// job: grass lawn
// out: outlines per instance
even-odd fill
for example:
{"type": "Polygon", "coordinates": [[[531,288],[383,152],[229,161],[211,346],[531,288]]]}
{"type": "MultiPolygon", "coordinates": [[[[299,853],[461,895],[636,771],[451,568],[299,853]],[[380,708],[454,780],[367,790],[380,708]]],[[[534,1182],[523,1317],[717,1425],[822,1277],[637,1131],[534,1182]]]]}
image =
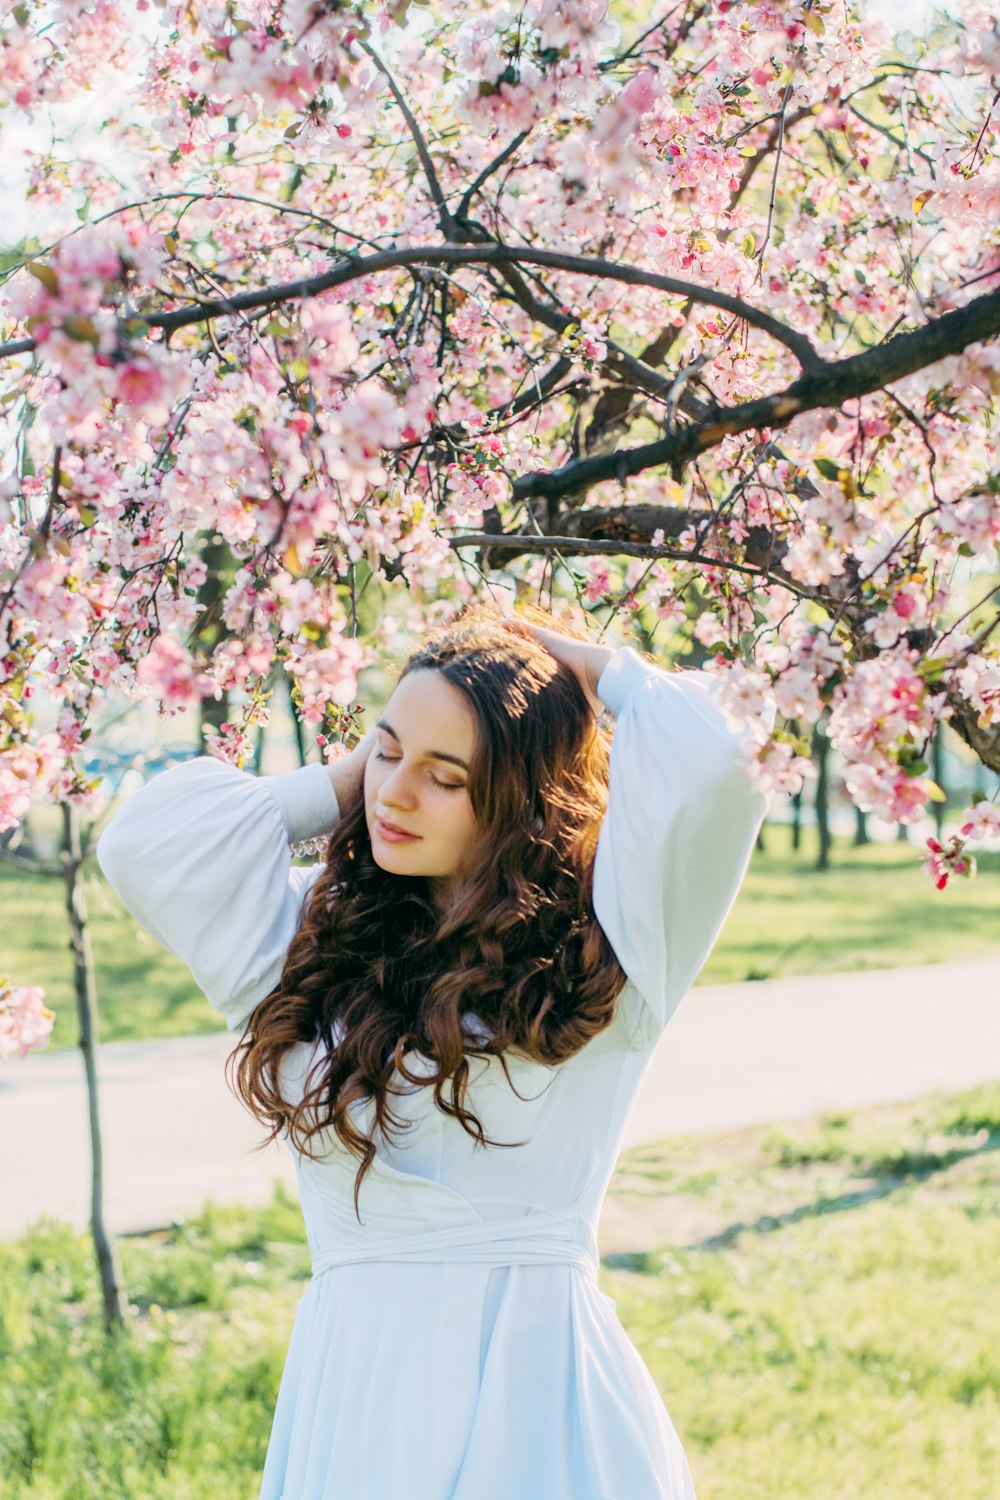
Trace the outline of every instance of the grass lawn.
{"type": "MultiPolygon", "coordinates": [[[[1000,1246],[1000,1090],[1000,1085],[785,1128],[670,1141],[629,1152],[616,1169],[603,1219],[601,1284],[652,1373],[689,1453],[700,1500],[995,1500],[1000,1491],[1000,1300],[995,1293],[1000,1246]]],[[[214,1208],[172,1230],[123,1241],[123,1260],[133,1312],[126,1336],[107,1344],[100,1331],[89,1244],[62,1226],[44,1223],[21,1241],[0,1245],[0,1495],[10,1500],[247,1500],[255,1494],[294,1309],[309,1271],[298,1209],[281,1193],[266,1209],[214,1208]]]]}
{"type": "Polygon", "coordinates": [[[755,851],[744,886],[698,983],[725,983],[809,973],[827,973],[928,964],[1000,952],[1000,851],[979,855],[977,876],[952,882],[940,893],[921,870],[922,851],[916,844],[883,843],[854,848],[848,840],[835,843],[830,871],[815,872],[815,831],[805,830],[803,853],[792,853],[790,828],[780,825],[765,829],[766,852],[755,851]]]}
{"type": "MultiPolygon", "coordinates": [[[[791,853],[789,829],[779,826],[766,829],[766,852],[756,851],[742,892],[699,983],[725,983],[787,975],[929,963],[1000,950],[1000,853],[983,855],[977,878],[954,882],[938,893],[920,870],[918,848],[894,843],[853,848],[845,842],[836,844],[831,871],[816,874],[809,829],[802,854],[791,853]]],[[[195,1034],[223,1028],[180,963],[162,950],[127,915],[95,866],[91,866],[86,884],[99,993],[103,1041],[195,1034]]],[[[51,1046],[74,1046],[77,1033],[61,882],[22,875],[0,865],[0,972],[17,982],[42,984],[57,1018],[51,1046]]]]}

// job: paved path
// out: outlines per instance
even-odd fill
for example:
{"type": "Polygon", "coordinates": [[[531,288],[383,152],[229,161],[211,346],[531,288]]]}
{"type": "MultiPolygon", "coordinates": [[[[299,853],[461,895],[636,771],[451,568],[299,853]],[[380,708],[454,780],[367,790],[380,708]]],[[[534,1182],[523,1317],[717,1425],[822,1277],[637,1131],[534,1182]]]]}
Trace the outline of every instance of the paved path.
{"type": "MultiPolygon", "coordinates": [[[[630,1120],[626,1147],[680,1133],[708,1132],[795,1118],[821,1110],[862,1107],[1000,1078],[1000,961],[999,957],[946,965],[828,977],[795,978],[697,989],[683,1003],[654,1055],[630,1120]]],[[[159,1042],[109,1044],[100,1051],[109,1221],[117,1233],[160,1227],[197,1210],[206,1199],[250,1202],[269,1199],[275,1177],[294,1182],[290,1158],[283,1145],[253,1151],[261,1132],[231,1095],[221,1070],[234,1039],[224,1033],[159,1042]]],[[[13,1236],[44,1213],[84,1226],[87,1222],[88,1144],[81,1060],[72,1052],[13,1060],[0,1068],[0,1238],[13,1236]]]]}

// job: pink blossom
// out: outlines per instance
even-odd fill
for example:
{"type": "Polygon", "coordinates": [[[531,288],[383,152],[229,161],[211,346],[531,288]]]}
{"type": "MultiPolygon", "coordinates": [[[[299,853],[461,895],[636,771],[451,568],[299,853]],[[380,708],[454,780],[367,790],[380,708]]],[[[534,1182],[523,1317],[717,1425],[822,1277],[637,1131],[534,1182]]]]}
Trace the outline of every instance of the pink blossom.
{"type": "Polygon", "coordinates": [[[1000,662],[991,661],[979,653],[973,653],[967,657],[964,663],[953,675],[956,687],[979,711],[979,726],[987,728],[1000,721],[1000,662]]]}
{"type": "Polygon", "coordinates": [[[152,350],[137,354],[116,368],[116,397],[150,425],[161,425],[166,422],[172,402],[180,392],[185,378],[179,367],[158,351],[152,350]]]}
{"type": "Polygon", "coordinates": [[[53,1012],[44,1005],[45,990],[36,986],[13,986],[6,980],[0,979],[0,1061],[8,1059],[16,1053],[23,1059],[31,1049],[41,1050],[47,1046],[54,1020],[53,1012]]]}
{"type": "Polygon", "coordinates": [[[976,860],[966,852],[965,839],[960,835],[953,835],[943,846],[936,838],[927,838],[926,843],[929,853],[921,869],[933,879],[937,890],[944,890],[952,875],[974,876],[976,869],[976,860]]]}
{"type": "Polygon", "coordinates": [[[967,811],[962,820],[961,834],[963,838],[978,839],[1000,835],[1000,806],[993,802],[985,800],[979,800],[967,811]]]}
{"type": "Polygon", "coordinates": [[[797,754],[789,741],[770,737],[760,744],[749,738],[745,742],[744,755],[750,777],[757,790],[767,797],[777,794],[794,795],[801,790],[806,780],[815,777],[815,769],[809,757],[797,754]]]}
{"type": "Polygon", "coordinates": [[[590,605],[598,602],[609,594],[611,590],[609,567],[607,561],[603,559],[597,558],[585,563],[585,569],[587,580],[584,589],[584,597],[590,605]]]}
{"type": "Polygon", "coordinates": [[[861,810],[873,812],[889,821],[907,824],[914,822],[924,813],[930,794],[928,783],[919,777],[911,777],[897,767],[855,763],[848,766],[845,773],[845,783],[852,799],[861,810]]]}
{"type": "Polygon", "coordinates": [[[297,650],[289,663],[289,670],[297,681],[301,695],[301,709],[304,719],[311,723],[321,722],[327,704],[343,706],[353,703],[357,697],[357,674],[367,661],[367,655],[359,639],[341,635],[334,644],[314,651],[297,650]]]}
{"type": "Polygon", "coordinates": [[[140,661],[136,669],[136,680],[140,687],[160,701],[166,711],[173,712],[186,707],[199,696],[201,678],[191,654],[178,642],[169,636],[161,635],[154,640],[148,652],[140,661]]]}

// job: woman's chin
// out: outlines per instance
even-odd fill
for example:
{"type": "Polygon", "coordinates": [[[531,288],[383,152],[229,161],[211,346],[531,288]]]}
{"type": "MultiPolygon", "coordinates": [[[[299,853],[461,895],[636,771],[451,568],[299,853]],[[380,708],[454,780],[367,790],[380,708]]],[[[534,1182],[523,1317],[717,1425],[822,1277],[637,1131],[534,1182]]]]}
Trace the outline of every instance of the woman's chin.
{"type": "Polygon", "coordinates": [[[380,841],[373,840],[371,846],[373,859],[380,869],[387,873],[415,876],[424,874],[410,852],[387,846],[380,841]]]}

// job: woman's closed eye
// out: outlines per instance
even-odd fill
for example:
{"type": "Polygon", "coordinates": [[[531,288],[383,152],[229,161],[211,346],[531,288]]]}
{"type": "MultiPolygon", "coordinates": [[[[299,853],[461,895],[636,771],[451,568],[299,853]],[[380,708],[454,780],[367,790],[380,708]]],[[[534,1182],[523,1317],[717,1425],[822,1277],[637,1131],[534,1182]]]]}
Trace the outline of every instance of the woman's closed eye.
{"type": "MultiPolygon", "coordinates": [[[[449,790],[459,790],[464,788],[465,782],[451,783],[441,780],[430,771],[430,779],[438,788],[449,790]]],[[[375,750],[375,759],[390,763],[398,763],[402,757],[390,755],[381,750],[375,750]]]]}

